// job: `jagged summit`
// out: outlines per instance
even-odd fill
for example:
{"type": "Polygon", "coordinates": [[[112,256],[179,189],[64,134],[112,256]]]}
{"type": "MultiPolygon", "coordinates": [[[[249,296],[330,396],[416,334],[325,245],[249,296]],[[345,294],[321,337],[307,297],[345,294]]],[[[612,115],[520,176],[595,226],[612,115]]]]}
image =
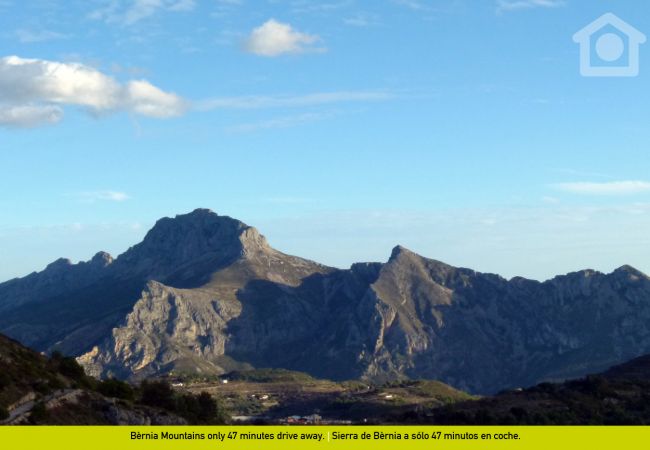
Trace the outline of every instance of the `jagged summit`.
{"type": "Polygon", "coordinates": [[[226,250],[233,247],[238,247],[246,245],[253,245],[268,246],[265,240],[256,229],[236,219],[226,216],[221,216],[208,209],[197,209],[187,214],[178,215],[173,218],[164,218],[157,221],[155,225],[146,235],[143,242],[147,246],[164,250],[168,250],[173,246],[181,246],[186,255],[194,253],[226,250]]]}
{"type": "Polygon", "coordinates": [[[103,267],[105,267],[111,264],[114,260],[112,256],[108,253],[103,251],[99,251],[101,252],[96,253],[90,261],[92,264],[97,265],[103,267]]]}
{"type": "Polygon", "coordinates": [[[271,250],[265,238],[253,228],[240,221],[227,216],[221,216],[208,209],[197,209],[189,213],[160,219],[146,235],[143,241],[130,249],[118,258],[116,265],[121,268],[126,267],[132,273],[145,273],[147,278],[160,280],[186,265],[202,261],[207,262],[209,270],[232,263],[239,258],[248,254],[271,250]]]}
{"type": "Polygon", "coordinates": [[[71,260],[67,258],[58,258],[58,259],[47,265],[45,269],[47,271],[58,270],[62,268],[66,268],[70,266],[74,266],[71,260]]]}
{"type": "Polygon", "coordinates": [[[411,265],[417,266],[427,272],[437,272],[441,274],[446,274],[456,269],[456,268],[438,260],[427,258],[403,246],[399,245],[393,248],[387,265],[391,266],[394,265],[398,266],[411,265]]]}
{"type": "Polygon", "coordinates": [[[623,274],[627,276],[629,276],[641,278],[648,278],[648,276],[639,270],[629,265],[623,265],[615,270],[612,274],[623,274]]]}
{"type": "Polygon", "coordinates": [[[389,261],[397,258],[401,255],[414,255],[416,254],[412,251],[401,245],[397,245],[392,249],[391,254],[389,261]]]}

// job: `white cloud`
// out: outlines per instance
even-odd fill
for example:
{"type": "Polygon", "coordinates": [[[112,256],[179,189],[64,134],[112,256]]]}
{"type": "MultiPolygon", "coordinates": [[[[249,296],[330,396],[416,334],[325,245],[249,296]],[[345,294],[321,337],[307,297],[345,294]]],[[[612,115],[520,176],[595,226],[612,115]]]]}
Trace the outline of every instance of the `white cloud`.
{"type": "Polygon", "coordinates": [[[0,126],[20,128],[30,128],[50,124],[56,124],[62,119],[64,112],[59,106],[47,105],[42,106],[36,105],[10,106],[2,106],[0,103],[0,126]]]}
{"type": "Polygon", "coordinates": [[[260,109],[283,108],[296,108],[339,103],[360,102],[383,101],[395,98],[395,95],[386,91],[338,91],[336,92],[315,93],[302,95],[253,96],[228,97],[209,99],[196,104],[196,109],[206,111],[217,109],[260,109]]]}
{"type": "Polygon", "coordinates": [[[526,9],[541,8],[557,8],[565,5],[564,0],[497,0],[497,12],[501,13],[504,12],[526,9]]]}
{"type": "Polygon", "coordinates": [[[322,51],[325,49],[312,47],[311,45],[321,40],[318,36],[299,32],[293,29],[291,25],[279,22],[273,19],[270,19],[262,25],[254,29],[244,43],[244,49],[248,52],[261,56],[270,57],[275,57],[284,54],[294,54],[317,51],[322,51]]]}
{"type": "Polygon", "coordinates": [[[625,195],[636,194],[646,192],[650,192],[650,182],[642,181],[615,181],[613,182],[580,182],[560,183],[552,185],[555,189],[575,194],[596,195],[625,195]]]}
{"type": "Polygon", "coordinates": [[[103,201],[122,202],[130,199],[130,196],[124,192],[108,190],[103,190],[99,191],[91,191],[83,192],[73,195],[81,201],[87,203],[94,203],[98,201],[103,201]]]}
{"type": "Polygon", "coordinates": [[[128,103],[133,111],[144,116],[159,118],[166,118],[179,115],[185,108],[184,102],[177,95],[163,91],[144,80],[136,80],[128,83],[125,89],[127,94],[128,103]]]}
{"type": "Polygon", "coordinates": [[[160,11],[181,12],[193,11],[196,6],[195,0],[110,0],[104,7],[94,11],[90,14],[90,18],[98,20],[103,20],[108,23],[117,23],[127,26],[133,25],[142,20],[152,16],[160,11]]]}
{"type": "Polygon", "coordinates": [[[166,118],[180,115],[186,110],[186,102],[177,95],[163,91],[144,80],[134,80],[123,84],[93,68],[77,63],[65,63],[35,59],[25,59],[15,56],[0,58],[0,125],[11,126],[33,126],[39,123],[54,123],[60,121],[63,115],[62,106],[71,105],[80,106],[95,114],[125,111],[156,118],[166,118]]]}

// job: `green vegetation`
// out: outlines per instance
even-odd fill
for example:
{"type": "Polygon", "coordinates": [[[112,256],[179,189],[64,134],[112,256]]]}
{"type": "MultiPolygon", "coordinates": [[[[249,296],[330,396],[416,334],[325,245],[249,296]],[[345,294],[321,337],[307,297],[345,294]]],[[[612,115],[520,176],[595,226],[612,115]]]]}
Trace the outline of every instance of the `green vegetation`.
{"type": "Polygon", "coordinates": [[[129,401],[133,401],[135,397],[135,392],[133,387],[127,383],[113,378],[109,378],[98,383],[96,390],[101,394],[107,397],[121,399],[129,401]]]}
{"type": "Polygon", "coordinates": [[[47,395],[55,390],[67,387],[72,383],[58,369],[60,365],[4,336],[0,336],[0,360],[2,360],[2,371],[0,375],[0,406],[5,408],[18,401],[29,392],[35,392],[41,395],[47,395]]]}
{"type": "Polygon", "coordinates": [[[253,369],[255,370],[241,371],[234,371],[222,377],[234,381],[244,381],[262,383],[284,382],[295,383],[305,383],[317,381],[314,378],[307,374],[302,372],[297,372],[284,369],[253,369]]]}
{"type": "Polygon", "coordinates": [[[229,417],[224,408],[215,398],[204,392],[197,395],[186,393],[181,394],[175,392],[167,382],[162,380],[144,381],[140,387],[140,400],[142,404],[163,409],[182,417],[186,419],[189,423],[199,425],[213,425],[224,424],[228,422],[229,417]]]}
{"type": "Polygon", "coordinates": [[[9,417],[9,413],[5,407],[1,407],[0,405],[0,421],[7,419],[9,417]]]}
{"type": "Polygon", "coordinates": [[[28,421],[33,424],[105,424],[108,420],[101,410],[109,404],[105,401],[105,397],[117,399],[112,405],[117,405],[124,410],[139,410],[141,414],[155,414],[155,410],[163,410],[173,415],[184,418],[189,424],[223,424],[229,422],[229,416],[220,401],[205,393],[192,394],[175,392],[165,381],[145,381],[139,386],[133,386],[128,383],[114,379],[99,381],[86,375],[83,369],[74,358],[65,356],[59,352],[54,352],[50,358],[44,356],[26,348],[12,340],[0,335],[0,359],[3,363],[3,368],[0,374],[0,421],[8,417],[8,406],[20,401],[28,395],[36,395],[37,401],[30,411],[28,421]],[[58,395],[65,395],[80,390],[82,394],[79,401],[57,407],[56,412],[49,411],[45,403],[58,395]]]}
{"type": "Polygon", "coordinates": [[[146,417],[156,417],[199,425],[226,424],[230,419],[229,414],[262,417],[270,422],[292,415],[306,415],[317,413],[325,418],[367,423],[383,423],[461,425],[650,425],[650,357],[640,358],[601,374],[561,383],[543,383],[528,389],[504,392],[492,397],[478,399],[437,381],[419,380],[400,380],[376,386],[362,381],[335,382],[315,379],[307,374],[280,369],[266,369],[237,371],[215,379],[213,383],[191,383],[180,389],[175,389],[165,380],[147,380],[137,386],[115,379],[99,381],[87,376],[74,358],[55,353],[49,359],[0,335],[0,357],[3,367],[0,377],[0,421],[9,417],[8,407],[17,402],[36,401],[27,419],[31,424],[101,424],[114,423],[110,417],[135,414],[146,417]],[[57,396],[70,395],[75,401],[56,402],[57,396]]]}
{"type": "Polygon", "coordinates": [[[596,375],[560,383],[542,383],[534,387],[517,392],[505,392],[493,397],[471,402],[458,403],[441,408],[430,410],[426,416],[411,417],[412,422],[457,425],[650,425],[650,379],[612,378],[601,375],[596,375]]]}
{"type": "Polygon", "coordinates": [[[33,407],[29,416],[29,420],[31,424],[39,424],[45,422],[49,418],[49,414],[45,405],[43,402],[37,402],[33,407]]]}

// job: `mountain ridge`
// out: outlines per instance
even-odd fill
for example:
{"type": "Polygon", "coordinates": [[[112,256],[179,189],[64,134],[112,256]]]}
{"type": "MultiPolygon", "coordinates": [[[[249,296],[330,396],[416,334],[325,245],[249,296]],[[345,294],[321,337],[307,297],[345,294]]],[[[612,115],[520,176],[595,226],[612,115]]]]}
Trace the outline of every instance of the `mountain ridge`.
{"type": "Polygon", "coordinates": [[[181,370],[218,373],[245,367],[279,367],[332,379],[365,378],[380,381],[408,378],[434,378],[473,393],[493,392],[509,387],[533,384],[548,379],[561,379],[596,371],[650,351],[650,278],[628,265],[606,274],[586,269],[542,282],[514,276],[511,280],[427,259],[402,246],[394,247],[386,263],[355,263],[348,269],[333,268],[274,250],[256,229],[229,217],[200,208],[188,214],[158,220],[141,242],[115,258],[101,252],[88,262],[75,264],[60,260],[39,273],[0,284],[0,331],[42,351],[60,350],[76,356],[93,375],[139,378],[181,370]]]}

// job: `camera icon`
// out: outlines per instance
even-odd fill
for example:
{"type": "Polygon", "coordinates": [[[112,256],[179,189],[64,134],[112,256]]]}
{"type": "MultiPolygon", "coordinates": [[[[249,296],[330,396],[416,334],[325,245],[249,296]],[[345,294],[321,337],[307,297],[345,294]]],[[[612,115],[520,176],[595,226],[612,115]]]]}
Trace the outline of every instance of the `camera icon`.
{"type": "Polygon", "coordinates": [[[573,36],[573,40],[580,45],[580,71],[582,76],[589,77],[635,77],[639,75],[640,63],[640,45],[646,42],[647,38],[644,34],[612,13],[607,13],[582,29],[573,36]]]}

